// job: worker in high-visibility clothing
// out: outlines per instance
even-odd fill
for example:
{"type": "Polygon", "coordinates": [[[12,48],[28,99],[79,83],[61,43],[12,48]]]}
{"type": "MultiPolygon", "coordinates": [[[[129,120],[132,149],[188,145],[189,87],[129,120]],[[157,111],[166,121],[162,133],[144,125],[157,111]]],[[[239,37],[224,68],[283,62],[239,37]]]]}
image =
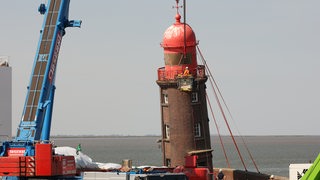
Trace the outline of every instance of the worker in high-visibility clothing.
{"type": "Polygon", "coordinates": [[[82,144],[78,144],[77,148],[76,149],[76,154],[79,155],[79,152],[82,150],[81,145],[82,144]]]}
{"type": "Polygon", "coordinates": [[[187,66],[184,71],[183,76],[188,76],[189,74],[189,70],[187,66]]]}

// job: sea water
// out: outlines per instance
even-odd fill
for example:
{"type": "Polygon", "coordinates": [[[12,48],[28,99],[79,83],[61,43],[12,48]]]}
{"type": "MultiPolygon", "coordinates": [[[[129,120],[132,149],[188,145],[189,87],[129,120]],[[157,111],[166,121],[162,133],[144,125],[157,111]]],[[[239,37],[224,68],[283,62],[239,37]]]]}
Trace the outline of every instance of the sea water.
{"type": "MultiPolygon", "coordinates": [[[[219,136],[211,136],[214,167],[228,167],[228,163],[231,168],[252,171],[289,177],[289,165],[296,163],[310,163],[315,159],[320,151],[320,136],[254,136],[236,137],[235,140],[240,153],[238,153],[231,137],[222,136],[223,146],[221,144],[219,136]],[[227,155],[226,159],[222,146],[224,148],[227,155]],[[252,157],[253,161],[251,160],[250,156],[252,157]]],[[[82,152],[91,157],[94,162],[113,163],[121,164],[122,160],[131,158],[133,166],[149,165],[160,166],[162,165],[161,143],[156,143],[160,136],[108,136],[106,137],[53,137],[52,139],[57,146],[68,146],[76,148],[80,143],[82,148],[82,152]]]]}

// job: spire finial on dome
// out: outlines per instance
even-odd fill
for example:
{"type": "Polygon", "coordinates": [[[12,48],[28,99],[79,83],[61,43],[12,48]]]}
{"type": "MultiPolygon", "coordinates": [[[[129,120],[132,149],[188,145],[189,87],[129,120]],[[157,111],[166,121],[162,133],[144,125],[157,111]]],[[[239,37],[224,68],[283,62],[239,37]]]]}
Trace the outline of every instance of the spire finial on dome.
{"type": "Polygon", "coordinates": [[[179,0],[176,0],[176,6],[172,7],[177,9],[175,10],[177,11],[176,13],[175,20],[176,18],[176,23],[180,23],[181,16],[179,12],[179,8],[182,8],[184,6],[179,6],[179,0]]]}

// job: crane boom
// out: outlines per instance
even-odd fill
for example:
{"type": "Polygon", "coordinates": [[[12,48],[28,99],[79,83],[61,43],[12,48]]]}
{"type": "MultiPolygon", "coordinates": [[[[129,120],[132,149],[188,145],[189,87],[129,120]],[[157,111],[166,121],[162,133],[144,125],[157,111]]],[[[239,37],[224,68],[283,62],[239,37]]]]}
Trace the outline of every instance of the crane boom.
{"type": "Polygon", "coordinates": [[[71,26],[76,26],[81,24],[70,23],[68,19],[69,0],[50,0],[49,6],[45,19],[43,28],[41,32],[39,45],[35,59],[27,95],[24,109],[20,124],[17,131],[16,140],[21,141],[48,140],[50,132],[51,116],[55,87],[54,84],[55,74],[62,37],[65,33],[65,28],[71,26]]]}
{"type": "Polygon", "coordinates": [[[69,21],[69,8],[70,0],[48,0],[48,5],[40,4],[39,12],[45,16],[42,28],[40,32],[40,38],[29,83],[26,99],[20,123],[18,127],[16,137],[11,141],[4,141],[0,150],[0,176],[13,177],[10,179],[17,179],[20,177],[53,177],[51,176],[75,175],[75,166],[74,157],[55,155],[53,149],[52,145],[49,141],[50,135],[52,111],[54,102],[55,82],[55,75],[62,38],[65,34],[65,28],[70,27],[81,27],[81,21],[69,21]]]}

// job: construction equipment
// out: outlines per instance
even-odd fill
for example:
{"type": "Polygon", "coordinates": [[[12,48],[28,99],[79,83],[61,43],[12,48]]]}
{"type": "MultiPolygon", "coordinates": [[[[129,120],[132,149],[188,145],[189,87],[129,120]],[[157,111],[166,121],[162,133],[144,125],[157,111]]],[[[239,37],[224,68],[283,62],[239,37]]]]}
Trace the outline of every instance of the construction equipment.
{"type": "Polygon", "coordinates": [[[55,84],[55,76],[59,52],[63,36],[65,35],[65,28],[70,27],[81,27],[81,21],[69,21],[68,17],[70,0],[48,0],[48,5],[41,4],[38,11],[45,16],[43,26],[40,32],[40,38],[38,47],[34,61],[34,63],[22,116],[15,138],[11,141],[7,141],[3,142],[0,152],[0,176],[3,176],[3,179],[26,179],[30,178],[35,179],[41,178],[44,179],[77,178],[75,161],[73,156],[68,156],[56,155],[53,149],[53,145],[50,141],[50,133],[52,112],[54,100],[55,84]]]}
{"type": "Polygon", "coordinates": [[[313,164],[311,166],[302,177],[301,180],[316,180],[320,179],[320,153],[319,153],[313,164]]]}

